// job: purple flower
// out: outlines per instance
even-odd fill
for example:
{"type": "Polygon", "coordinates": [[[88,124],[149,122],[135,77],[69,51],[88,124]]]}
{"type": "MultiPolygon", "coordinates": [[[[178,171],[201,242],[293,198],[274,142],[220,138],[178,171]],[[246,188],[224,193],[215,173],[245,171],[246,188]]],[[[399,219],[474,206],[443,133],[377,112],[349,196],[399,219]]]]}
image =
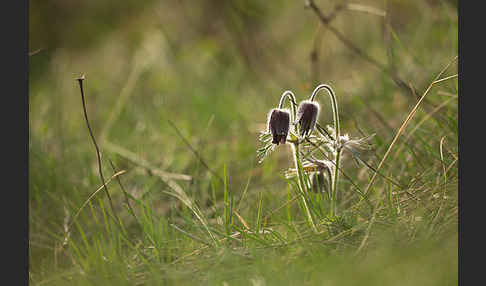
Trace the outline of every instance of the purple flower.
{"type": "Polygon", "coordinates": [[[301,136],[308,135],[312,132],[315,126],[316,122],[319,112],[319,107],[318,103],[306,100],[300,103],[297,112],[296,119],[296,123],[300,123],[300,130],[301,136]]]}
{"type": "Polygon", "coordinates": [[[289,129],[290,115],[288,111],[284,109],[275,108],[270,111],[268,118],[268,129],[271,133],[273,137],[272,143],[277,145],[280,143],[285,144],[289,129]]]}

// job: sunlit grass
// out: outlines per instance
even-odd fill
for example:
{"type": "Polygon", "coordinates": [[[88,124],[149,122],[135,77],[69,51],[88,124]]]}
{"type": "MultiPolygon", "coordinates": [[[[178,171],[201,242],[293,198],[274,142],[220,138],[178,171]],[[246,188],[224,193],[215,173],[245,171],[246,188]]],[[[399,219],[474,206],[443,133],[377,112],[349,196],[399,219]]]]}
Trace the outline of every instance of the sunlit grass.
{"type": "MultiPolygon", "coordinates": [[[[137,14],[141,22],[132,24],[139,37],[123,29],[108,34],[79,51],[67,46],[38,53],[30,57],[29,136],[29,280],[34,285],[281,285],[457,285],[457,184],[458,139],[456,62],[440,77],[447,79],[434,85],[423,102],[417,102],[441,70],[457,55],[457,16],[451,4],[432,5],[418,1],[397,5],[392,15],[389,43],[383,40],[382,16],[344,9],[332,24],[366,52],[383,63],[393,60],[396,71],[418,91],[415,96],[406,95],[385,73],[369,65],[319,26],[316,16],[301,3],[262,4],[227,6],[224,20],[213,14],[215,26],[202,31],[195,28],[209,25],[206,18],[214,7],[199,5],[191,7],[152,3],[152,9],[137,14]],[[330,84],[337,95],[341,131],[356,139],[375,133],[369,142],[374,148],[360,154],[362,162],[343,151],[335,201],[338,216],[330,215],[331,203],[322,194],[307,192],[301,197],[297,180],[286,176],[286,170],[296,168],[290,144],[279,145],[258,164],[259,133],[266,130],[267,112],[276,106],[283,91],[291,89],[299,101],[309,98],[315,85],[313,79],[330,84]],[[76,79],[84,72],[87,114],[102,154],[102,169],[106,181],[119,171],[123,173],[107,182],[117,219],[103,190],[89,198],[101,186],[95,149],[84,119],[80,93],[76,79]],[[317,44],[319,53],[319,74],[311,75],[310,52],[317,44]],[[151,12],[179,15],[171,22],[151,12]],[[398,131],[417,104],[418,108],[397,138],[398,131]],[[127,192],[132,214],[123,190],[127,192]],[[132,42],[123,37],[128,33],[132,42]]],[[[319,122],[324,127],[333,124],[333,110],[322,94],[319,122]]],[[[334,3],[316,2],[328,14],[334,3]]],[[[386,10],[379,1],[368,5],[386,10]]],[[[306,182],[312,180],[304,171],[301,179],[306,182]]]]}

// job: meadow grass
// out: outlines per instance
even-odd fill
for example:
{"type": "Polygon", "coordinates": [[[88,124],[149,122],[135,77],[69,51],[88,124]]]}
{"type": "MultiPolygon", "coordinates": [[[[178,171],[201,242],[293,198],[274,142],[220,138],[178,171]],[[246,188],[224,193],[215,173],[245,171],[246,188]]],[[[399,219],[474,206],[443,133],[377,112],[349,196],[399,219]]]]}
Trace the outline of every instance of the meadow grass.
{"type": "MultiPolygon", "coordinates": [[[[335,11],[335,1],[315,3],[326,15],[338,11],[331,24],[371,58],[391,66],[411,88],[412,94],[395,82],[387,70],[379,70],[350,49],[321,24],[316,14],[302,3],[284,2],[273,5],[255,1],[191,6],[149,2],[132,13],[131,26],[103,27],[94,41],[79,51],[68,44],[73,38],[61,35],[58,47],[30,57],[29,130],[29,278],[31,285],[340,285],[458,285],[458,212],[457,19],[456,8],[452,2],[394,1],[370,1],[335,11]],[[267,111],[277,106],[284,90],[293,90],[297,103],[306,99],[320,82],[331,85],[338,101],[340,132],[358,138],[375,134],[370,140],[373,149],[359,153],[359,159],[344,151],[339,164],[338,184],[323,188],[332,189],[331,196],[310,191],[312,179],[299,158],[295,161],[291,142],[278,146],[258,163],[259,133],[266,130],[267,111]],[[79,75],[85,74],[84,86],[87,116],[101,154],[101,169],[112,202],[107,197],[99,174],[96,150],[87,128],[78,82],[79,75]],[[287,169],[300,169],[297,177],[286,176],[287,169]]],[[[321,109],[317,123],[324,128],[333,125],[333,111],[325,94],[317,96],[321,109]]],[[[70,24],[76,30],[84,21],[75,16],[70,24]]]]}

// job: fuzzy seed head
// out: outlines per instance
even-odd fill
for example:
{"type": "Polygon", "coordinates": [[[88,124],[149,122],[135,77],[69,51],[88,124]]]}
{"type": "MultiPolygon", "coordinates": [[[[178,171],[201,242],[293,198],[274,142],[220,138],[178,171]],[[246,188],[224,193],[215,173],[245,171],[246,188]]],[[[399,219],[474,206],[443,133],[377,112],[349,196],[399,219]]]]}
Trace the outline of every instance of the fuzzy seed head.
{"type": "Polygon", "coordinates": [[[290,119],[290,114],[288,110],[275,108],[271,110],[268,116],[268,131],[270,131],[273,137],[272,143],[279,145],[278,143],[285,144],[289,129],[290,119]]]}
{"type": "Polygon", "coordinates": [[[307,101],[302,101],[299,105],[297,112],[296,119],[296,123],[300,123],[300,130],[301,136],[308,135],[312,132],[315,126],[319,113],[320,107],[318,103],[306,100],[307,101]]]}

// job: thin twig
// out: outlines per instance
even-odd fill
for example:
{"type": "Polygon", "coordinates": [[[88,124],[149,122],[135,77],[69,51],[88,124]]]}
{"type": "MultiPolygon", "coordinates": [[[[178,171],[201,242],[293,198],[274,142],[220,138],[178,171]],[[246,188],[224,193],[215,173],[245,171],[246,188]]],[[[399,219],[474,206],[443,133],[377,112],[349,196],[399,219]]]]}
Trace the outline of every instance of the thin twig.
{"type": "Polygon", "coordinates": [[[201,156],[191,145],[188,141],[181,133],[179,130],[171,120],[168,120],[168,122],[175,130],[178,135],[184,142],[187,146],[193,153],[198,159],[204,167],[218,179],[222,183],[224,183],[224,180],[214,171],[209,167],[201,156]]]}
{"type": "Polygon", "coordinates": [[[311,8],[316,14],[324,25],[332,32],[333,32],[340,41],[346,46],[367,61],[382,70],[386,70],[385,66],[369,56],[363,51],[353,43],[344,37],[337,29],[330,25],[330,18],[326,17],[322,12],[316,5],[313,0],[307,0],[307,6],[311,8]]]}
{"type": "MultiPolygon", "coordinates": [[[[321,43],[322,37],[321,28],[322,30],[322,25],[319,25],[315,33],[313,44],[313,48],[310,53],[311,69],[311,76],[312,84],[316,86],[320,80],[319,72],[320,73],[318,62],[319,62],[319,48],[321,43]]],[[[327,21],[328,23],[335,19],[340,11],[341,12],[345,8],[346,4],[345,3],[341,3],[336,5],[331,13],[327,17],[327,21]]]]}
{"type": "Polygon", "coordinates": [[[332,18],[325,16],[318,6],[315,4],[313,0],[306,0],[306,6],[312,9],[318,17],[324,26],[328,28],[344,45],[362,58],[376,67],[387,74],[399,87],[413,94],[414,92],[413,88],[407,84],[404,80],[402,80],[394,70],[390,70],[384,65],[376,60],[366,53],[356,45],[349,40],[339,31],[337,29],[330,25],[330,21],[332,18]]]}
{"type": "MultiPolygon", "coordinates": [[[[138,222],[138,218],[136,216],[132,207],[131,206],[128,196],[127,192],[124,187],[122,183],[121,184],[121,179],[117,176],[116,178],[118,183],[124,194],[125,200],[130,212],[136,221],[138,222]]],[[[114,173],[118,172],[117,171],[115,166],[111,159],[109,159],[109,162],[112,168],[114,173]]]]}
{"type": "Polygon", "coordinates": [[[98,164],[98,169],[101,180],[103,184],[104,189],[109,200],[110,206],[115,217],[119,220],[114,208],[111,198],[111,197],[108,191],[102,171],[101,159],[101,155],[90,125],[89,122],[86,107],[83,86],[83,81],[85,78],[84,73],[82,76],[77,79],[79,83],[81,94],[83,109],[86,122],[91,138],[96,149],[97,158],[98,164]]]}
{"type": "Polygon", "coordinates": [[[353,11],[366,13],[382,17],[386,17],[387,13],[384,11],[380,9],[366,5],[359,4],[355,3],[348,3],[344,8],[350,11],[353,11]]]}

